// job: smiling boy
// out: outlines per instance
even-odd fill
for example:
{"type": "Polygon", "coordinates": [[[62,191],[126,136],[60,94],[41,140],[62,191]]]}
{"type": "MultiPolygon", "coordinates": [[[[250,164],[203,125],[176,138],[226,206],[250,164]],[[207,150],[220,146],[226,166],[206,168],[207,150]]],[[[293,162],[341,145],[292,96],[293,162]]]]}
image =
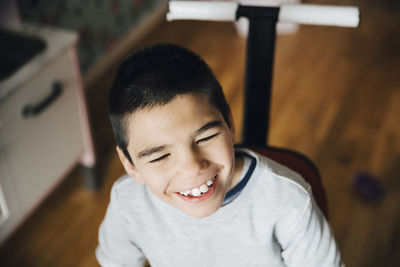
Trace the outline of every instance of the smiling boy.
{"type": "Polygon", "coordinates": [[[195,54],[177,45],[161,44],[136,52],[124,61],[118,71],[110,93],[110,118],[116,138],[118,155],[127,173],[114,184],[107,213],[99,231],[99,245],[95,253],[101,266],[143,266],[146,257],[152,266],[341,266],[339,253],[328,224],[313,200],[309,187],[299,175],[276,163],[247,150],[234,149],[234,128],[228,105],[218,82],[205,62],[195,54]]]}

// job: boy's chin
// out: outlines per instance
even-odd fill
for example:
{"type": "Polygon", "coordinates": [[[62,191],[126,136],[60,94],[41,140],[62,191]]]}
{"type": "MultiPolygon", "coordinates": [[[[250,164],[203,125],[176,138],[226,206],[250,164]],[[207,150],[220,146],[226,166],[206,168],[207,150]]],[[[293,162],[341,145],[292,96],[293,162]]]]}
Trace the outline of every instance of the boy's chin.
{"type": "Polygon", "coordinates": [[[223,198],[219,199],[218,197],[218,199],[214,199],[210,202],[205,205],[194,206],[190,207],[185,207],[185,209],[181,209],[183,212],[192,217],[199,218],[203,218],[208,217],[212,215],[217,212],[219,208],[220,208],[223,201],[223,198]]]}

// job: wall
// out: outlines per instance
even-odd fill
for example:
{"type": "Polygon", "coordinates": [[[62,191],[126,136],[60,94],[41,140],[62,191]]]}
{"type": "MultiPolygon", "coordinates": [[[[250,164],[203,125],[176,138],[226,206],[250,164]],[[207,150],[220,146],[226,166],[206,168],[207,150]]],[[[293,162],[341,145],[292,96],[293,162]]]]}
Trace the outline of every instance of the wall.
{"type": "Polygon", "coordinates": [[[59,0],[18,0],[18,6],[22,22],[32,22],[74,30],[79,33],[78,50],[78,54],[82,72],[86,72],[101,56],[113,49],[124,34],[130,29],[146,18],[157,5],[165,0],[71,0],[67,1],[59,0]]]}

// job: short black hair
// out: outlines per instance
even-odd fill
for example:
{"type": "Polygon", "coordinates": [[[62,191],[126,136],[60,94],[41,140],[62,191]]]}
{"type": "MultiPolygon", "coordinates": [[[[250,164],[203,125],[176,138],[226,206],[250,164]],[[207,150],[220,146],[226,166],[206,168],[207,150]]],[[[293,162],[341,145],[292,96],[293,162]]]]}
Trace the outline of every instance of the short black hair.
{"type": "Polygon", "coordinates": [[[228,126],[231,127],[229,106],[225,98],[222,88],[210,68],[200,56],[180,46],[172,44],[158,44],[153,46],[142,49],[128,56],[122,63],[118,69],[113,83],[111,88],[109,100],[109,116],[113,129],[117,145],[119,146],[127,158],[133,163],[127,149],[128,143],[126,116],[140,109],[166,104],[173,100],[177,95],[192,93],[205,96],[211,105],[215,106],[221,113],[228,126]]]}

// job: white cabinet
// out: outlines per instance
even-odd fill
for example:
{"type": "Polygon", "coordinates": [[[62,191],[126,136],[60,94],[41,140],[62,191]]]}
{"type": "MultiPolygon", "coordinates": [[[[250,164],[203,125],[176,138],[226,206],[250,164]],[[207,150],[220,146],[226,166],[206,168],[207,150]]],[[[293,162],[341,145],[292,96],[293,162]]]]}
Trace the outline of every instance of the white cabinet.
{"type": "Polygon", "coordinates": [[[79,72],[77,64],[74,44],[76,40],[75,34],[67,32],[45,29],[43,38],[47,39],[47,49],[39,57],[34,59],[31,66],[26,66],[12,77],[13,81],[0,84],[3,95],[0,99],[0,206],[0,244],[9,234],[45,197],[61,180],[64,175],[78,162],[83,163],[88,167],[94,167],[94,156],[79,72]]]}

